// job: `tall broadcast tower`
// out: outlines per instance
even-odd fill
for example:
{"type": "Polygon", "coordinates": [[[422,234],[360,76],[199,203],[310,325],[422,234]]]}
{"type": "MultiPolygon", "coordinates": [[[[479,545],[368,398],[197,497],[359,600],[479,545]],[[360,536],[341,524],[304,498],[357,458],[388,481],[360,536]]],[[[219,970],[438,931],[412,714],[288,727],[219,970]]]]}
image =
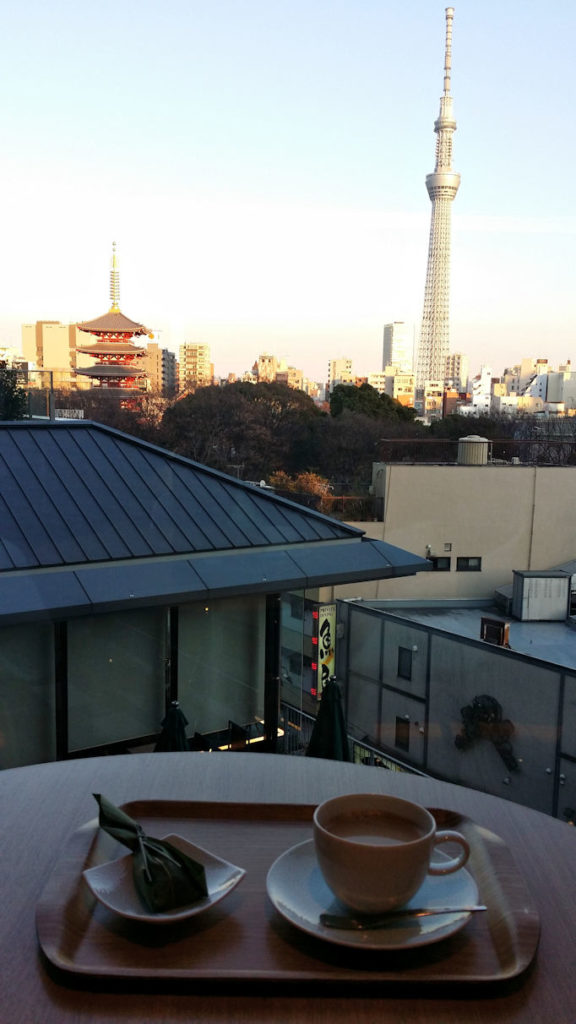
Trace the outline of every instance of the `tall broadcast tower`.
{"type": "Polygon", "coordinates": [[[423,387],[426,380],[443,380],[445,375],[445,360],[449,353],[449,301],[450,279],[451,223],[451,204],[455,197],[460,183],[460,175],[452,170],[452,136],[456,128],[450,91],[453,7],[446,8],[446,35],[444,73],[444,90],[440,102],[440,112],[434,126],[437,137],[435,171],[426,177],[426,185],[432,205],[431,221],[423,315],[417,365],[416,382],[417,387],[423,387]]]}

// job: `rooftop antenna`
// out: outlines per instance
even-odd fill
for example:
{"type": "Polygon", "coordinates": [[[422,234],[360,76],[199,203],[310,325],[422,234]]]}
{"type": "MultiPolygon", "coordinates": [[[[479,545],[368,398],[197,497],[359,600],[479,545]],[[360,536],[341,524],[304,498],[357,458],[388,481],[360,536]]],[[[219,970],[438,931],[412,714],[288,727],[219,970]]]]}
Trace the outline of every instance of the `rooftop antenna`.
{"type": "Polygon", "coordinates": [[[452,58],[452,23],[454,15],[454,8],[448,7],[445,12],[446,16],[446,41],[445,52],[444,75],[444,94],[447,95],[450,91],[450,78],[452,58]]]}

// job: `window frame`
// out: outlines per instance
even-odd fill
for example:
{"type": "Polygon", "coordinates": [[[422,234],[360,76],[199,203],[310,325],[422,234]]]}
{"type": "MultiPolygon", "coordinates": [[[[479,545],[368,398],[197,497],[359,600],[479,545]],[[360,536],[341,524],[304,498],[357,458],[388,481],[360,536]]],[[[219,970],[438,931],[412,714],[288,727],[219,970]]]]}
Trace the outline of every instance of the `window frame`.
{"type": "Polygon", "coordinates": [[[429,556],[428,559],[432,564],[432,571],[437,572],[451,572],[451,557],[447,556],[429,556]],[[448,564],[441,565],[438,563],[446,563],[448,564]]]}
{"type": "Polygon", "coordinates": [[[413,656],[413,651],[409,648],[402,646],[398,646],[397,677],[403,679],[410,681],[412,680],[413,656]]]}
{"type": "Polygon", "coordinates": [[[456,571],[461,572],[482,572],[482,560],[481,556],[458,556],[457,559],[456,571]]]}

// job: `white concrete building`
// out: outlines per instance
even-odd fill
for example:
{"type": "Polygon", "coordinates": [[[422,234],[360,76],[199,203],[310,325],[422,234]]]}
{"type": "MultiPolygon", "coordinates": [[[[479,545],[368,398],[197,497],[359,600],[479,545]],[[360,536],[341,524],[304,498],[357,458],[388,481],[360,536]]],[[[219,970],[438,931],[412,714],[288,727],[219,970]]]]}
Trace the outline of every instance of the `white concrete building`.
{"type": "Polygon", "coordinates": [[[414,350],[414,325],[401,321],[397,321],[384,325],[383,336],[383,347],[382,370],[389,366],[394,366],[403,372],[409,373],[413,372],[414,350]]]}

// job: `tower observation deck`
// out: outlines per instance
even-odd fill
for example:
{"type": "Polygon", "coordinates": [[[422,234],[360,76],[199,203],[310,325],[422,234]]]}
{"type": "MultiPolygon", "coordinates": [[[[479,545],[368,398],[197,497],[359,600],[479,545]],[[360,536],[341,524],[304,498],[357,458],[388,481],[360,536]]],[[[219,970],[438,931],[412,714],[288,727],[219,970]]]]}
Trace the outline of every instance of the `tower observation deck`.
{"type": "Polygon", "coordinates": [[[440,112],[433,128],[437,136],[436,147],[436,159],[434,172],[426,176],[426,185],[432,206],[423,314],[417,363],[416,386],[422,388],[427,380],[443,381],[445,374],[445,360],[450,351],[449,332],[450,265],[451,247],[451,205],[457,193],[460,182],[460,175],[452,170],[452,148],[453,134],[456,129],[451,96],[452,34],[453,7],[446,9],[446,34],[444,72],[444,90],[440,102],[440,112]]]}

